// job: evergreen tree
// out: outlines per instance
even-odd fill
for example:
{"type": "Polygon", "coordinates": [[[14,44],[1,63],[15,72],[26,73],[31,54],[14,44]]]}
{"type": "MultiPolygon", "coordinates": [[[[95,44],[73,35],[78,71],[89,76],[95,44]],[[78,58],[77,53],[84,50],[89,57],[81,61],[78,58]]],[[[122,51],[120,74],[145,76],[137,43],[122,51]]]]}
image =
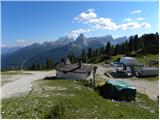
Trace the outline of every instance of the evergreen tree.
{"type": "Polygon", "coordinates": [[[111,56],[111,46],[110,42],[108,42],[105,48],[105,53],[107,56],[111,56]]]}
{"type": "Polygon", "coordinates": [[[72,53],[71,52],[68,56],[69,59],[71,63],[76,63],[77,61],[77,60],[76,56],[72,53]]]}
{"type": "Polygon", "coordinates": [[[134,51],[137,51],[139,47],[139,40],[138,35],[135,35],[134,38],[134,46],[133,44],[134,48],[134,51]]]}
{"type": "Polygon", "coordinates": [[[31,67],[31,70],[36,70],[36,65],[34,63],[31,67]]]}
{"type": "Polygon", "coordinates": [[[82,62],[86,63],[86,54],[84,49],[83,49],[81,54],[81,58],[82,62]]]}
{"type": "Polygon", "coordinates": [[[100,56],[100,52],[101,48],[99,50],[98,47],[95,51],[95,56],[98,57],[100,56]]]}
{"type": "Polygon", "coordinates": [[[92,48],[88,48],[88,51],[87,56],[89,59],[92,58],[93,53],[92,52],[92,48]]]}
{"type": "Polygon", "coordinates": [[[37,70],[42,70],[40,68],[40,64],[37,64],[37,70]]]}
{"type": "Polygon", "coordinates": [[[128,41],[127,40],[124,44],[124,54],[127,56],[131,55],[130,54],[128,41]]]}
{"type": "Polygon", "coordinates": [[[132,52],[134,49],[133,43],[133,39],[132,35],[129,39],[128,47],[129,49],[129,53],[133,53],[132,52]]]}
{"type": "Polygon", "coordinates": [[[99,50],[99,55],[103,55],[104,53],[104,47],[101,47],[99,50]]]}
{"type": "Polygon", "coordinates": [[[115,46],[111,45],[111,56],[115,55],[114,54],[114,47],[115,46]]]}
{"type": "Polygon", "coordinates": [[[118,49],[119,45],[116,45],[114,49],[113,55],[115,55],[115,57],[118,53],[118,49]]]}
{"type": "Polygon", "coordinates": [[[53,63],[52,59],[48,58],[50,59],[47,59],[46,64],[46,69],[52,69],[53,67],[53,63]]]}

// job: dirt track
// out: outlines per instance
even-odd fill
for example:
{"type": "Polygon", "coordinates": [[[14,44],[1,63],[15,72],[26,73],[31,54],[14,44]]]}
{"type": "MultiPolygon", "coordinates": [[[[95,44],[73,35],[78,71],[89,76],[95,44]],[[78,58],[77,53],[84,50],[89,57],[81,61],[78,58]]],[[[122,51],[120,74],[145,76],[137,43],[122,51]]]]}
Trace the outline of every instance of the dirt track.
{"type": "Polygon", "coordinates": [[[11,81],[5,84],[1,87],[1,99],[10,97],[16,95],[27,92],[31,90],[32,84],[31,84],[33,81],[45,78],[47,76],[51,76],[55,75],[55,71],[23,71],[22,74],[9,75],[2,75],[1,80],[3,81],[5,77],[5,79],[9,79],[9,81],[11,81]],[[24,73],[30,73],[28,74],[23,74],[24,73]]]}

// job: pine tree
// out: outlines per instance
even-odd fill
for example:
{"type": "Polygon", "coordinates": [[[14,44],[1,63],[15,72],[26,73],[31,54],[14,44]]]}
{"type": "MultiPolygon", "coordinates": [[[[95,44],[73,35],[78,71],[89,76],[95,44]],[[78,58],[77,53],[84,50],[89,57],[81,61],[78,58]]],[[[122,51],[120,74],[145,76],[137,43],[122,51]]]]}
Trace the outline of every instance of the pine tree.
{"type": "Polygon", "coordinates": [[[37,64],[37,70],[40,70],[40,64],[37,64]]]}
{"type": "Polygon", "coordinates": [[[108,42],[105,48],[105,54],[109,56],[111,56],[111,46],[110,42],[108,42]]]}
{"type": "Polygon", "coordinates": [[[114,50],[113,54],[116,55],[118,54],[118,49],[119,45],[116,45],[114,49],[114,50]]]}
{"type": "Polygon", "coordinates": [[[34,63],[31,67],[31,70],[36,70],[36,65],[34,63]]]}
{"type": "Polygon", "coordinates": [[[133,39],[132,35],[129,39],[128,47],[129,49],[129,53],[133,53],[132,52],[134,49],[133,43],[133,39]]]}
{"type": "Polygon", "coordinates": [[[113,56],[114,52],[114,47],[115,46],[111,45],[111,56],[113,56]]]}
{"type": "Polygon", "coordinates": [[[137,51],[139,47],[139,40],[138,35],[135,35],[134,38],[134,51],[137,51]]]}
{"type": "Polygon", "coordinates": [[[88,48],[88,51],[87,56],[89,59],[92,58],[93,53],[92,52],[92,48],[88,48]]]}
{"type": "Polygon", "coordinates": [[[82,62],[86,63],[86,54],[84,49],[83,49],[81,54],[81,58],[82,62]]]}
{"type": "Polygon", "coordinates": [[[53,63],[52,59],[48,58],[50,59],[47,59],[46,64],[46,69],[52,69],[53,67],[53,63]]]}
{"type": "Polygon", "coordinates": [[[131,55],[130,54],[128,41],[127,40],[124,44],[124,54],[127,56],[131,55]]]}
{"type": "Polygon", "coordinates": [[[99,55],[103,55],[104,53],[104,47],[101,47],[99,50],[99,55]]]}
{"type": "Polygon", "coordinates": [[[77,60],[76,56],[72,53],[71,52],[68,56],[69,59],[71,63],[76,63],[77,61],[77,60]]]}

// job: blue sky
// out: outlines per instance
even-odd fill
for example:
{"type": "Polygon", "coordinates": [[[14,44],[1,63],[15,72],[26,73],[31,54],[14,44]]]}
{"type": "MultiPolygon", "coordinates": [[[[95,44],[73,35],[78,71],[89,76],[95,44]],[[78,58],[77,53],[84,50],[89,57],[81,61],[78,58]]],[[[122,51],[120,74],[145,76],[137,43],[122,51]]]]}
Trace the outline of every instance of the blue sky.
{"type": "Polygon", "coordinates": [[[128,36],[136,34],[150,33],[153,32],[153,33],[158,31],[158,1],[143,2],[145,1],[137,2],[121,2],[115,1],[109,2],[105,1],[97,2],[82,2],[84,1],[78,2],[58,2],[54,1],[46,2],[35,2],[31,1],[25,2],[2,2],[1,11],[2,20],[1,18],[2,32],[2,46],[24,46],[36,42],[40,42],[56,40],[60,37],[67,36],[76,38],[82,32],[86,37],[97,36],[102,36],[110,34],[114,37],[128,36]]]}

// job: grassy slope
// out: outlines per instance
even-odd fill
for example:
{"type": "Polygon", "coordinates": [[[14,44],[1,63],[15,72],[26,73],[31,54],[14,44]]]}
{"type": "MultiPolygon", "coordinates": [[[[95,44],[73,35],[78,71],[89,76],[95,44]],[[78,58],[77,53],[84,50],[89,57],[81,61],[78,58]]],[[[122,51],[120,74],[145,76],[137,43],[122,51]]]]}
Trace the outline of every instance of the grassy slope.
{"type": "Polygon", "coordinates": [[[27,75],[32,73],[27,73],[20,71],[5,71],[0,73],[2,74],[0,75],[19,75],[26,74],[27,75]]]}
{"type": "MultiPolygon", "coordinates": [[[[158,55],[147,54],[149,55],[141,56],[135,57],[138,59],[139,63],[141,63],[145,65],[146,65],[146,62],[150,60],[157,60],[158,62],[159,58],[159,55],[157,54],[158,55]]],[[[112,56],[112,58],[108,60],[103,61],[103,62],[97,63],[98,64],[102,64],[104,62],[108,62],[108,63],[113,62],[119,58],[120,58],[125,55],[115,55],[117,56],[112,56]]],[[[154,66],[157,67],[158,67],[158,65],[154,66]]]]}
{"type": "Polygon", "coordinates": [[[110,100],[105,99],[98,95],[98,93],[94,91],[90,88],[87,88],[77,81],[67,80],[43,80],[39,81],[34,82],[34,88],[29,94],[25,96],[15,97],[8,99],[6,99],[2,100],[2,117],[5,118],[15,118],[13,119],[20,118],[158,118],[158,102],[155,102],[151,100],[146,96],[141,94],[137,94],[137,96],[136,100],[137,101],[125,103],[127,102],[113,102],[110,100]]]}
{"type": "MultiPolygon", "coordinates": [[[[158,55],[154,55],[148,54],[150,55],[142,56],[137,57],[137,58],[139,62],[144,64],[145,66],[146,64],[149,60],[155,60],[159,61],[159,55],[157,54],[158,55]]],[[[155,67],[159,67],[159,65],[155,65],[155,67]]]]}

